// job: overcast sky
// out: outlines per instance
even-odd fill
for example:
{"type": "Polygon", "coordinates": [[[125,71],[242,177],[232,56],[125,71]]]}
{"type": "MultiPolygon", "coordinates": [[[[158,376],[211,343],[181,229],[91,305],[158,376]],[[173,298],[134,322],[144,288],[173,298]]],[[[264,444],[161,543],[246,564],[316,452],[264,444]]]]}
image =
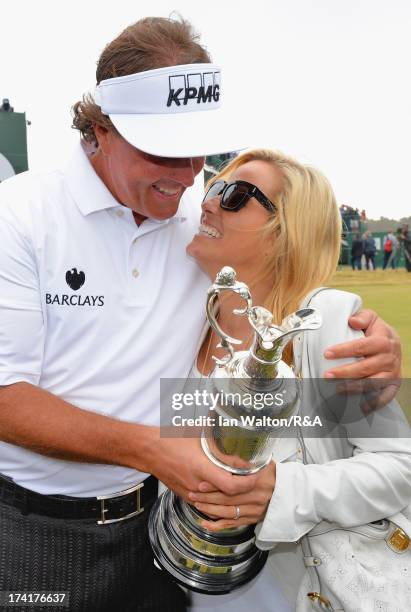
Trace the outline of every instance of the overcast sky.
{"type": "Polygon", "coordinates": [[[16,111],[25,111],[32,124],[28,129],[30,167],[36,169],[60,163],[69,153],[78,137],[70,127],[70,107],[83,93],[94,89],[96,61],[103,47],[127,25],[146,15],[168,16],[174,9],[190,20],[199,31],[215,62],[223,67],[223,91],[227,104],[233,104],[233,116],[240,126],[245,120],[255,126],[256,140],[251,145],[267,145],[314,164],[324,171],[333,184],[339,202],[366,209],[368,217],[391,216],[397,218],[411,214],[411,174],[410,170],[411,102],[410,68],[411,48],[411,2],[406,0],[152,0],[145,2],[118,0],[111,2],[104,0],[12,0],[2,3],[0,18],[0,98],[9,97],[16,111]],[[236,88],[239,79],[245,76],[248,87],[236,88]]]}

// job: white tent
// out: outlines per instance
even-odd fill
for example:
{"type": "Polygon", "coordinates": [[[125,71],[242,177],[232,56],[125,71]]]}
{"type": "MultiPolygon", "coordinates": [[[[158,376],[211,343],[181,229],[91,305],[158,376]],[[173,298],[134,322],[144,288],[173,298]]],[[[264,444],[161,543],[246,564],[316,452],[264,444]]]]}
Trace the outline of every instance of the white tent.
{"type": "Polygon", "coordinates": [[[16,173],[15,172],[11,164],[5,156],[1,153],[0,154],[0,182],[14,175],[16,173]]]}

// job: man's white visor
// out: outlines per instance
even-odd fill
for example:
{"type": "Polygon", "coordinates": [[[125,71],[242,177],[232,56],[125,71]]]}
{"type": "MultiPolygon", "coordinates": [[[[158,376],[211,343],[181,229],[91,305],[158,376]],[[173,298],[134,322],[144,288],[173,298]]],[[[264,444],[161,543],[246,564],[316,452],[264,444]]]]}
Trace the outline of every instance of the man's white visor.
{"type": "Polygon", "coordinates": [[[221,69],[213,64],[188,64],[161,68],[101,81],[95,91],[95,102],[100,106],[103,113],[109,116],[119,133],[133,146],[152,155],[177,158],[182,157],[195,157],[235,151],[246,148],[249,143],[244,140],[244,133],[233,120],[233,113],[221,106],[221,69]]]}

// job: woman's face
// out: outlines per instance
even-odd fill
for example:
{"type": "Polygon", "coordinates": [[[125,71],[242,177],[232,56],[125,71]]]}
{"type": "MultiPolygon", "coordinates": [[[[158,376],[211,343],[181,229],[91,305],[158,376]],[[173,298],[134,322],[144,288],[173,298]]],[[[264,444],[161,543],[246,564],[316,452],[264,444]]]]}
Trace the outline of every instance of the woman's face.
{"type": "MultiPolygon", "coordinates": [[[[203,270],[212,278],[224,266],[229,265],[235,269],[239,278],[246,278],[250,275],[255,276],[261,271],[272,244],[271,238],[263,234],[262,230],[271,215],[255,198],[251,198],[243,208],[236,212],[224,211],[220,206],[221,196],[216,196],[203,203],[199,230],[187,248],[187,253],[195,259],[203,270]]],[[[236,169],[226,181],[244,180],[258,187],[271,201],[275,203],[276,195],[282,188],[282,174],[272,163],[257,160],[248,162],[236,169]]]]}

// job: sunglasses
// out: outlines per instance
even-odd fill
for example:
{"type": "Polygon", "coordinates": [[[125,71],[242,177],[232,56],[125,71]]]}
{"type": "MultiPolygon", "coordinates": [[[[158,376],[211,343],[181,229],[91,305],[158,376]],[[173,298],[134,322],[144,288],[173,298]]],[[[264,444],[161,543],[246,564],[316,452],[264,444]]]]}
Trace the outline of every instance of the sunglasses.
{"type": "Polygon", "coordinates": [[[207,191],[204,197],[203,203],[213,197],[221,195],[220,207],[225,210],[233,212],[237,212],[246,205],[250,198],[254,198],[270,212],[274,212],[277,206],[269,200],[256,186],[246,181],[240,180],[228,183],[223,180],[216,180],[207,191]]]}

